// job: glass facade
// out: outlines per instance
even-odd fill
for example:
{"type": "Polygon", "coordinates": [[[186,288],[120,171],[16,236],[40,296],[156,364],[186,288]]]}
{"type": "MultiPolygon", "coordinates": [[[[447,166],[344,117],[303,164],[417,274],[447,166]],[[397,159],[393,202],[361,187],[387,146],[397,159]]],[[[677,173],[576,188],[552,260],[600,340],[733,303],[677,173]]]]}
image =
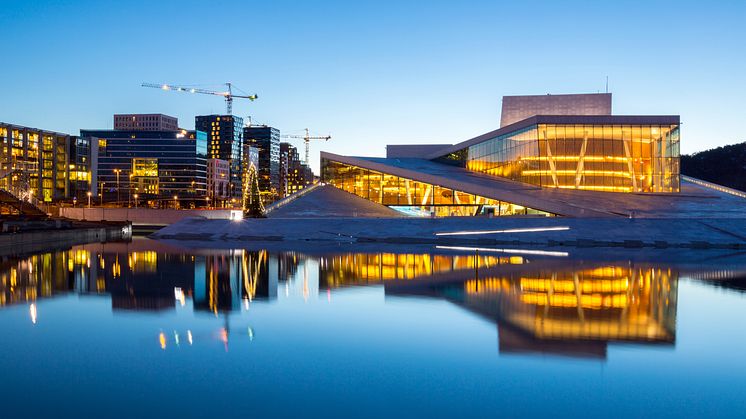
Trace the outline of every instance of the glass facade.
{"type": "Polygon", "coordinates": [[[455,163],[474,171],[545,187],[616,192],[660,192],[667,193],[680,191],[679,152],[679,124],[657,125],[613,125],[547,124],[539,123],[520,130],[494,137],[442,157],[440,161],[455,163]]]}
{"type": "Polygon", "coordinates": [[[69,160],[68,149],[71,139],[69,135],[20,126],[5,124],[0,124],[0,142],[3,146],[0,150],[0,187],[10,191],[18,196],[31,195],[40,201],[49,202],[66,198],[70,193],[68,179],[68,164],[69,160]]]}
{"type": "Polygon", "coordinates": [[[504,216],[529,214],[547,216],[552,214],[511,203],[487,198],[440,186],[350,165],[323,158],[321,159],[323,181],[348,192],[369,200],[392,208],[410,215],[419,216],[463,216],[486,215],[504,216]]]}
{"type": "Polygon", "coordinates": [[[94,181],[98,182],[98,190],[101,191],[100,202],[116,202],[120,204],[134,205],[133,197],[136,193],[140,200],[154,206],[176,206],[176,196],[180,206],[199,207],[207,205],[206,159],[207,155],[207,136],[201,131],[127,131],[117,130],[95,131],[82,130],[81,137],[88,140],[93,147],[92,153],[96,158],[97,175],[94,181]]]}
{"type": "Polygon", "coordinates": [[[263,200],[267,203],[271,202],[281,195],[280,186],[280,131],[274,127],[264,126],[251,126],[243,128],[244,144],[248,146],[255,147],[258,151],[258,180],[259,188],[262,194],[263,200]]]}
{"type": "Polygon", "coordinates": [[[243,118],[231,115],[204,115],[206,116],[195,116],[195,129],[206,133],[207,157],[221,159],[229,162],[230,166],[230,174],[229,193],[232,197],[240,200],[242,188],[243,131],[243,118]]]}

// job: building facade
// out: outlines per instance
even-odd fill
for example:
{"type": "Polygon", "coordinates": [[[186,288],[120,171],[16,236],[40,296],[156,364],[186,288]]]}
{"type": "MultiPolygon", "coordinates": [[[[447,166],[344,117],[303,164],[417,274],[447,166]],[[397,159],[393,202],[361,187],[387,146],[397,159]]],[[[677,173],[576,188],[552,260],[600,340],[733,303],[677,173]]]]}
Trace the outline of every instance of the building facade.
{"type": "Polygon", "coordinates": [[[71,136],[68,149],[69,173],[69,197],[79,202],[84,202],[89,191],[94,196],[100,198],[96,182],[90,181],[97,178],[97,154],[91,153],[91,139],[71,136]]]}
{"type": "Polygon", "coordinates": [[[243,128],[244,143],[258,149],[259,157],[258,173],[259,175],[259,188],[266,202],[271,202],[279,197],[280,183],[280,131],[274,127],[264,126],[251,126],[243,128]]]}
{"type": "Polygon", "coordinates": [[[206,175],[207,187],[207,194],[211,207],[226,207],[225,203],[230,200],[229,190],[230,166],[227,161],[219,159],[207,159],[206,175]]]}
{"type": "Polygon", "coordinates": [[[663,193],[680,192],[679,157],[679,116],[535,116],[438,152],[438,161],[459,165],[473,171],[543,187],[618,192],[652,192],[663,193]]]}
{"type": "Polygon", "coordinates": [[[612,93],[597,94],[528,95],[518,96],[504,96],[502,100],[501,122],[500,127],[506,126],[536,115],[612,115],[612,93]]]}
{"type": "MultiPolygon", "coordinates": [[[[620,208],[644,208],[649,211],[662,207],[661,198],[645,198],[645,194],[658,196],[676,194],[682,189],[679,168],[680,116],[636,116],[590,115],[587,106],[579,106],[576,114],[572,114],[572,103],[585,103],[581,98],[573,97],[561,102],[570,108],[557,115],[534,115],[458,144],[442,147],[413,145],[405,149],[410,157],[380,158],[340,156],[322,152],[322,180],[351,193],[411,215],[447,216],[456,215],[532,215],[599,216],[618,215],[620,208]],[[625,199],[615,198],[617,192],[636,195],[625,199]],[[569,193],[548,192],[559,190],[569,193]]],[[[610,95],[591,99],[603,104],[610,100],[610,95]]],[[[601,106],[600,114],[607,109],[601,106]]]]}
{"type": "Polygon", "coordinates": [[[22,196],[30,195],[43,202],[50,202],[69,198],[69,179],[68,175],[69,167],[68,149],[71,142],[71,136],[67,134],[4,123],[0,123],[0,141],[2,145],[0,157],[0,187],[22,196]]]}
{"type": "Polygon", "coordinates": [[[195,129],[207,133],[207,140],[208,158],[226,160],[230,166],[230,172],[229,195],[233,198],[240,202],[242,191],[242,176],[243,138],[243,118],[231,115],[204,115],[195,117],[195,129]]]}
{"type": "Polygon", "coordinates": [[[207,157],[207,135],[199,131],[142,131],[104,130],[81,130],[81,138],[86,139],[90,142],[91,154],[96,156],[97,176],[94,180],[100,192],[101,202],[115,202],[121,205],[133,205],[135,201],[134,195],[138,195],[139,202],[146,202],[150,205],[162,207],[202,207],[208,204],[207,199],[206,163],[207,157]]]}
{"type": "Polygon", "coordinates": [[[178,119],[174,117],[162,114],[114,114],[114,130],[141,131],[178,131],[178,119]]]}

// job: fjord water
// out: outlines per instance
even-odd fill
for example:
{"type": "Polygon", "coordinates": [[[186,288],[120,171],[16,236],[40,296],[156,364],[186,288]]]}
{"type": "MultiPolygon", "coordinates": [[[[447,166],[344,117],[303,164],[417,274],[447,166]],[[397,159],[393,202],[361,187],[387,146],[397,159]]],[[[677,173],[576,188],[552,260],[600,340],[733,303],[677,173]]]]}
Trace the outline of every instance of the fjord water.
{"type": "Polygon", "coordinates": [[[746,298],[746,256],[725,251],[626,253],[621,250],[582,254],[574,250],[541,252],[529,249],[355,249],[293,251],[188,249],[142,238],[131,242],[86,245],[39,254],[3,258],[0,267],[0,398],[3,417],[202,417],[225,416],[266,417],[406,417],[585,416],[741,416],[746,406],[743,389],[746,381],[746,298]]]}

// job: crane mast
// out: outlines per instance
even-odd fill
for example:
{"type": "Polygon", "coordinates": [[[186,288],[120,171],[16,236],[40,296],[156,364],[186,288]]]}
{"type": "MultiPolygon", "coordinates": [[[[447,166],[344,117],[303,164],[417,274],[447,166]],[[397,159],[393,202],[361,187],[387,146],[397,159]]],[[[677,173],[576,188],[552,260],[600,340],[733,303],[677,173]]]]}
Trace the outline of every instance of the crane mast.
{"type": "Polygon", "coordinates": [[[332,136],[310,136],[309,128],[305,128],[305,135],[282,135],[283,138],[290,138],[301,139],[304,141],[305,149],[305,159],[304,161],[306,165],[310,165],[310,140],[321,140],[328,141],[332,136]]]}

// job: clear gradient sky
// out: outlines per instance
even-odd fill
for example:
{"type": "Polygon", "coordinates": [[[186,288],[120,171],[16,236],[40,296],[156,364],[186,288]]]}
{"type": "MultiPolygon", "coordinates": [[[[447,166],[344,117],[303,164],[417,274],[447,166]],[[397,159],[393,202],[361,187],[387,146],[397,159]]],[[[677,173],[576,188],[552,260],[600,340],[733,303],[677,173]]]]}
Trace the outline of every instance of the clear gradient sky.
{"type": "Polygon", "coordinates": [[[616,114],[680,114],[682,119],[682,152],[687,153],[746,140],[740,125],[746,117],[746,1],[453,1],[173,1],[0,1],[0,44],[4,59],[0,71],[0,121],[77,134],[81,128],[111,128],[113,113],[164,113],[177,116],[184,128],[193,128],[194,115],[225,112],[222,98],[140,88],[142,82],[213,85],[229,81],[246,91],[259,94],[260,99],[252,103],[236,101],[233,113],[278,127],[284,133],[299,133],[302,128],[334,136],[330,143],[313,143],[312,166],[318,170],[318,149],[350,155],[384,155],[386,143],[455,143],[499,127],[500,96],[518,94],[603,92],[607,74],[616,114]]]}

